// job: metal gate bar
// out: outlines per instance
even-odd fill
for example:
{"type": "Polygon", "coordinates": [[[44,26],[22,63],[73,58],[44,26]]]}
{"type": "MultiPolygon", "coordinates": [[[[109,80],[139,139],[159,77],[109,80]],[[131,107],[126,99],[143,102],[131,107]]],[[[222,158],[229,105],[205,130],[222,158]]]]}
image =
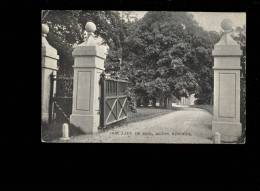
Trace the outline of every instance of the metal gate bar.
{"type": "Polygon", "coordinates": [[[105,129],[107,125],[113,124],[123,120],[127,118],[127,106],[126,101],[127,103],[127,98],[126,89],[129,82],[125,80],[119,79],[115,79],[111,78],[107,79],[103,74],[100,79],[101,90],[100,109],[101,107],[100,126],[105,129]]]}
{"type": "Polygon", "coordinates": [[[57,119],[57,117],[61,119],[61,115],[64,121],[64,118],[66,122],[69,122],[69,117],[67,117],[71,114],[72,106],[72,95],[73,77],[69,77],[58,75],[51,74],[50,77],[50,82],[51,80],[50,87],[50,93],[49,114],[49,123],[50,123],[57,119]]]}

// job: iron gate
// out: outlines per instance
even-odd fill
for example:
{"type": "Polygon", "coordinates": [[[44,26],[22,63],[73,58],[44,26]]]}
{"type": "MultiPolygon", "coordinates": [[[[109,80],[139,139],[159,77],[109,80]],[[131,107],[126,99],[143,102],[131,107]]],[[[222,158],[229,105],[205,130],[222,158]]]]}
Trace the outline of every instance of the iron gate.
{"type": "Polygon", "coordinates": [[[106,78],[105,74],[102,74],[100,79],[101,87],[101,94],[100,105],[101,109],[100,122],[100,126],[105,129],[108,125],[127,119],[127,95],[126,91],[127,89],[128,81],[120,79],[106,78]]]}
{"type": "Polygon", "coordinates": [[[49,122],[55,121],[62,122],[68,122],[69,124],[69,117],[72,112],[72,104],[73,84],[73,77],[71,77],[60,75],[55,75],[51,74],[50,76],[51,80],[50,95],[50,104],[49,108],[50,108],[49,114],[50,114],[49,118],[49,122]],[[54,93],[55,91],[56,89],[56,93],[54,93]]]}

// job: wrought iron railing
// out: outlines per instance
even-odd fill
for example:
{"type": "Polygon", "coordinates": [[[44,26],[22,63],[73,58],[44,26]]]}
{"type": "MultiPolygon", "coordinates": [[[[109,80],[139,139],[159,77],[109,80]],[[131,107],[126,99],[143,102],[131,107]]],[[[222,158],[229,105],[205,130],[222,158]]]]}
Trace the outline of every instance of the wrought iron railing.
{"type": "Polygon", "coordinates": [[[62,75],[52,75],[54,74],[50,75],[51,84],[50,105],[50,109],[49,114],[50,112],[50,116],[49,118],[51,123],[53,120],[57,120],[62,122],[64,121],[69,122],[69,117],[72,112],[72,105],[73,85],[73,77],[66,76],[62,75]]]}

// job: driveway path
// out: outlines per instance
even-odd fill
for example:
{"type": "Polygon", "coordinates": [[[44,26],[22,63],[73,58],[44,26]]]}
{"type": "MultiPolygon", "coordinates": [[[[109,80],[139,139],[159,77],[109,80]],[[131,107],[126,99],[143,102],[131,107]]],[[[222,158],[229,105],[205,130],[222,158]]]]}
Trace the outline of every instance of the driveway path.
{"type": "Polygon", "coordinates": [[[114,128],[110,130],[93,135],[84,135],[70,138],[72,139],[68,142],[82,142],[121,143],[212,143],[211,137],[212,137],[211,129],[211,125],[212,115],[208,112],[202,109],[196,108],[188,108],[182,108],[182,110],[174,111],[170,113],[150,119],[145,120],[124,125],[120,127],[114,128]]]}

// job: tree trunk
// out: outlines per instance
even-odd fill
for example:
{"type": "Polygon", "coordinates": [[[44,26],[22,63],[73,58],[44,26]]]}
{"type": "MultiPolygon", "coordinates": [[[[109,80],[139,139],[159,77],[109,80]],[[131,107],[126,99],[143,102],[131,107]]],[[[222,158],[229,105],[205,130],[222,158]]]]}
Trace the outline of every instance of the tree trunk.
{"type": "Polygon", "coordinates": [[[160,98],[160,107],[162,107],[163,109],[164,105],[164,98],[160,98]]]}
{"type": "Polygon", "coordinates": [[[154,97],[152,100],[152,106],[155,107],[156,107],[156,99],[154,97]]]}
{"type": "Polygon", "coordinates": [[[167,97],[167,107],[168,109],[172,108],[172,98],[171,97],[167,97]]]}
{"type": "Polygon", "coordinates": [[[168,98],[164,98],[164,108],[167,108],[167,104],[168,98]]]}
{"type": "Polygon", "coordinates": [[[141,103],[141,99],[139,99],[141,98],[137,99],[136,103],[137,107],[140,107],[141,103]]]}

